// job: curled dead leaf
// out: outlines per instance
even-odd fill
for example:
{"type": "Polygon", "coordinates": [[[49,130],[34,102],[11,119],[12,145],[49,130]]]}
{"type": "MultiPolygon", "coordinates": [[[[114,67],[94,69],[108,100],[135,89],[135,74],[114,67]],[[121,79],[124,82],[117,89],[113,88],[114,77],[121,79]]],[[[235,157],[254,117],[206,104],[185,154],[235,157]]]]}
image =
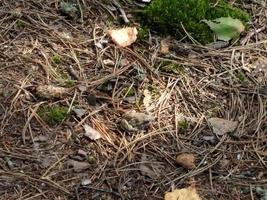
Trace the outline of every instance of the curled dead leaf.
{"type": "Polygon", "coordinates": [[[177,164],[178,164],[185,168],[185,169],[189,169],[190,170],[196,168],[195,161],[195,156],[193,154],[187,153],[183,153],[185,154],[178,155],[176,159],[177,164]]]}
{"type": "Polygon", "coordinates": [[[176,189],[172,192],[167,192],[165,195],[164,200],[201,200],[201,199],[198,194],[195,187],[193,186],[191,186],[186,188],[180,189],[176,189]]]}
{"type": "Polygon", "coordinates": [[[62,97],[67,94],[68,90],[67,88],[57,86],[49,85],[39,85],[41,86],[37,86],[36,91],[37,95],[44,98],[50,99],[54,98],[58,98],[62,97]]]}
{"type": "Polygon", "coordinates": [[[110,36],[113,42],[117,45],[121,47],[124,47],[129,46],[136,41],[138,32],[136,27],[126,27],[128,28],[114,29],[110,30],[107,32],[108,36],[110,36]]]}

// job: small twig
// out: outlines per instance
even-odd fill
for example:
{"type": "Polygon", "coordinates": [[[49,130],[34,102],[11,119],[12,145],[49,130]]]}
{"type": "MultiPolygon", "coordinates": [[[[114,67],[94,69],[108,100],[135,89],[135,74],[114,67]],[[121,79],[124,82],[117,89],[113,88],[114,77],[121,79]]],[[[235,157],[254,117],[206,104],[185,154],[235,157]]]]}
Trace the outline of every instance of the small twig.
{"type": "Polygon", "coordinates": [[[40,102],[40,103],[36,105],[36,106],[32,111],[31,115],[28,117],[27,122],[26,122],[22,131],[22,139],[24,144],[26,143],[26,139],[25,137],[27,129],[31,120],[35,115],[35,114],[39,107],[43,102],[40,102]]]}
{"type": "Polygon", "coordinates": [[[126,15],[125,11],[123,9],[119,3],[115,0],[113,0],[113,4],[118,8],[125,23],[129,23],[130,22],[126,15]]]}
{"type": "Polygon", "coordinates": [[[243,47],[247,42],[248,42],[250,38],[254,36],[254,35],[259,33],[263,31],[267,28],[267,26],[264,26],[260,28],[252,31],[248,33],[246,37],[243,38],[240,42],[243,47]]]}

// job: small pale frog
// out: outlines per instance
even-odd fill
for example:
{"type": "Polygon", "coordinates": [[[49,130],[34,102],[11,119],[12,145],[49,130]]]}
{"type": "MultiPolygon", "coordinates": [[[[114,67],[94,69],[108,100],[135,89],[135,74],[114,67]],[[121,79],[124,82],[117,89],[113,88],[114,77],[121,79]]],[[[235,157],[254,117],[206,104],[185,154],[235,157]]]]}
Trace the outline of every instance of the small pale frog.
{"type": "Polygon", "coordinates": [[[144,130],[148,127],[151,121],[154,120],[154,117],[143,113],[139,113],[133,110],[124,114],[121,121],[121,127],[128,132],[136,132],[144,130]]]}

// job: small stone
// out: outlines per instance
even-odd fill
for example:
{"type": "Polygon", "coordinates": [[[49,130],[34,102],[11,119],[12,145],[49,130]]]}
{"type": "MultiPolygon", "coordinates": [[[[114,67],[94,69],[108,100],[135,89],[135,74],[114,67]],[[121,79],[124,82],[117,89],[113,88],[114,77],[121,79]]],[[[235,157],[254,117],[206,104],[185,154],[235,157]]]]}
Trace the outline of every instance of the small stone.
{"type": "Polygon", "coordinates": [[[85,157],[87,156],[87,152],[81,149],[78,150],[78,155],[85,157]]]}
{"type": "Polygon", "coordinates": [[[87,89],[87,87],[83,85],[79,85],[81,86],[78,86],[78,88],[81,92],[85,92],[87,89]]]}
{"type": "Polygon", "coordinates": [[[86,110],[81,108],[74,108],[73,110],[77,117],[81,118],[83,115],[84,117],[84,115],[86,112],[86,110]]]}
{"type": "Polygon", "coordinates": [[[44,135],[40,135],[38,136],[33,138],[33,141],[36,142],[47,142],[48,141],[48,137],[44,135]]]}
{"type": "Polygon", "coordinates": [[[203,136],[202,139],[209,142],[213,144],[213,142],[214,144],[216,140],[215,136],[203,136]]]}
{"type": "Polygon", "coordinates": [[[89,179],[84,179],[81,181],[81,185],[84,186],[91,184],[93,182],[89,179]]]}
{"type": "Polygon", "coordinates": [[[90,166],[90,164],[86,162],[81,162],[77,161],[70,159],[72,160],[68,160],[67,163],[68,166],[73,167],[74,171],[76,172],[80,172],[85,170],[89,168],[90,166]]]}

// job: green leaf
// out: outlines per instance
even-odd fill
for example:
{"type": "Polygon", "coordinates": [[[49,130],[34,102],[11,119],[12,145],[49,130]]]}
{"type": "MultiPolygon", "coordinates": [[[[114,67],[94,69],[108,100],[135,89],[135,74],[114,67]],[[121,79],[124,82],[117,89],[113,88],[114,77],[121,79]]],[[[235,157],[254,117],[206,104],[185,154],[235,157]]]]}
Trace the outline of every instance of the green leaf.
{"type": "Polygon", "coordinates": [[[211,20],[201,20],[209,26],[212,31],[214,31],[217,36],[218,40],[227,41],[238,38],[240,34],[241,33],[243,32],[245,28],[243,24],[240,20],[231,18],[232,17],[221,17],[223,18],[218,18],[214,20],[210,21],[211,20]]]}

